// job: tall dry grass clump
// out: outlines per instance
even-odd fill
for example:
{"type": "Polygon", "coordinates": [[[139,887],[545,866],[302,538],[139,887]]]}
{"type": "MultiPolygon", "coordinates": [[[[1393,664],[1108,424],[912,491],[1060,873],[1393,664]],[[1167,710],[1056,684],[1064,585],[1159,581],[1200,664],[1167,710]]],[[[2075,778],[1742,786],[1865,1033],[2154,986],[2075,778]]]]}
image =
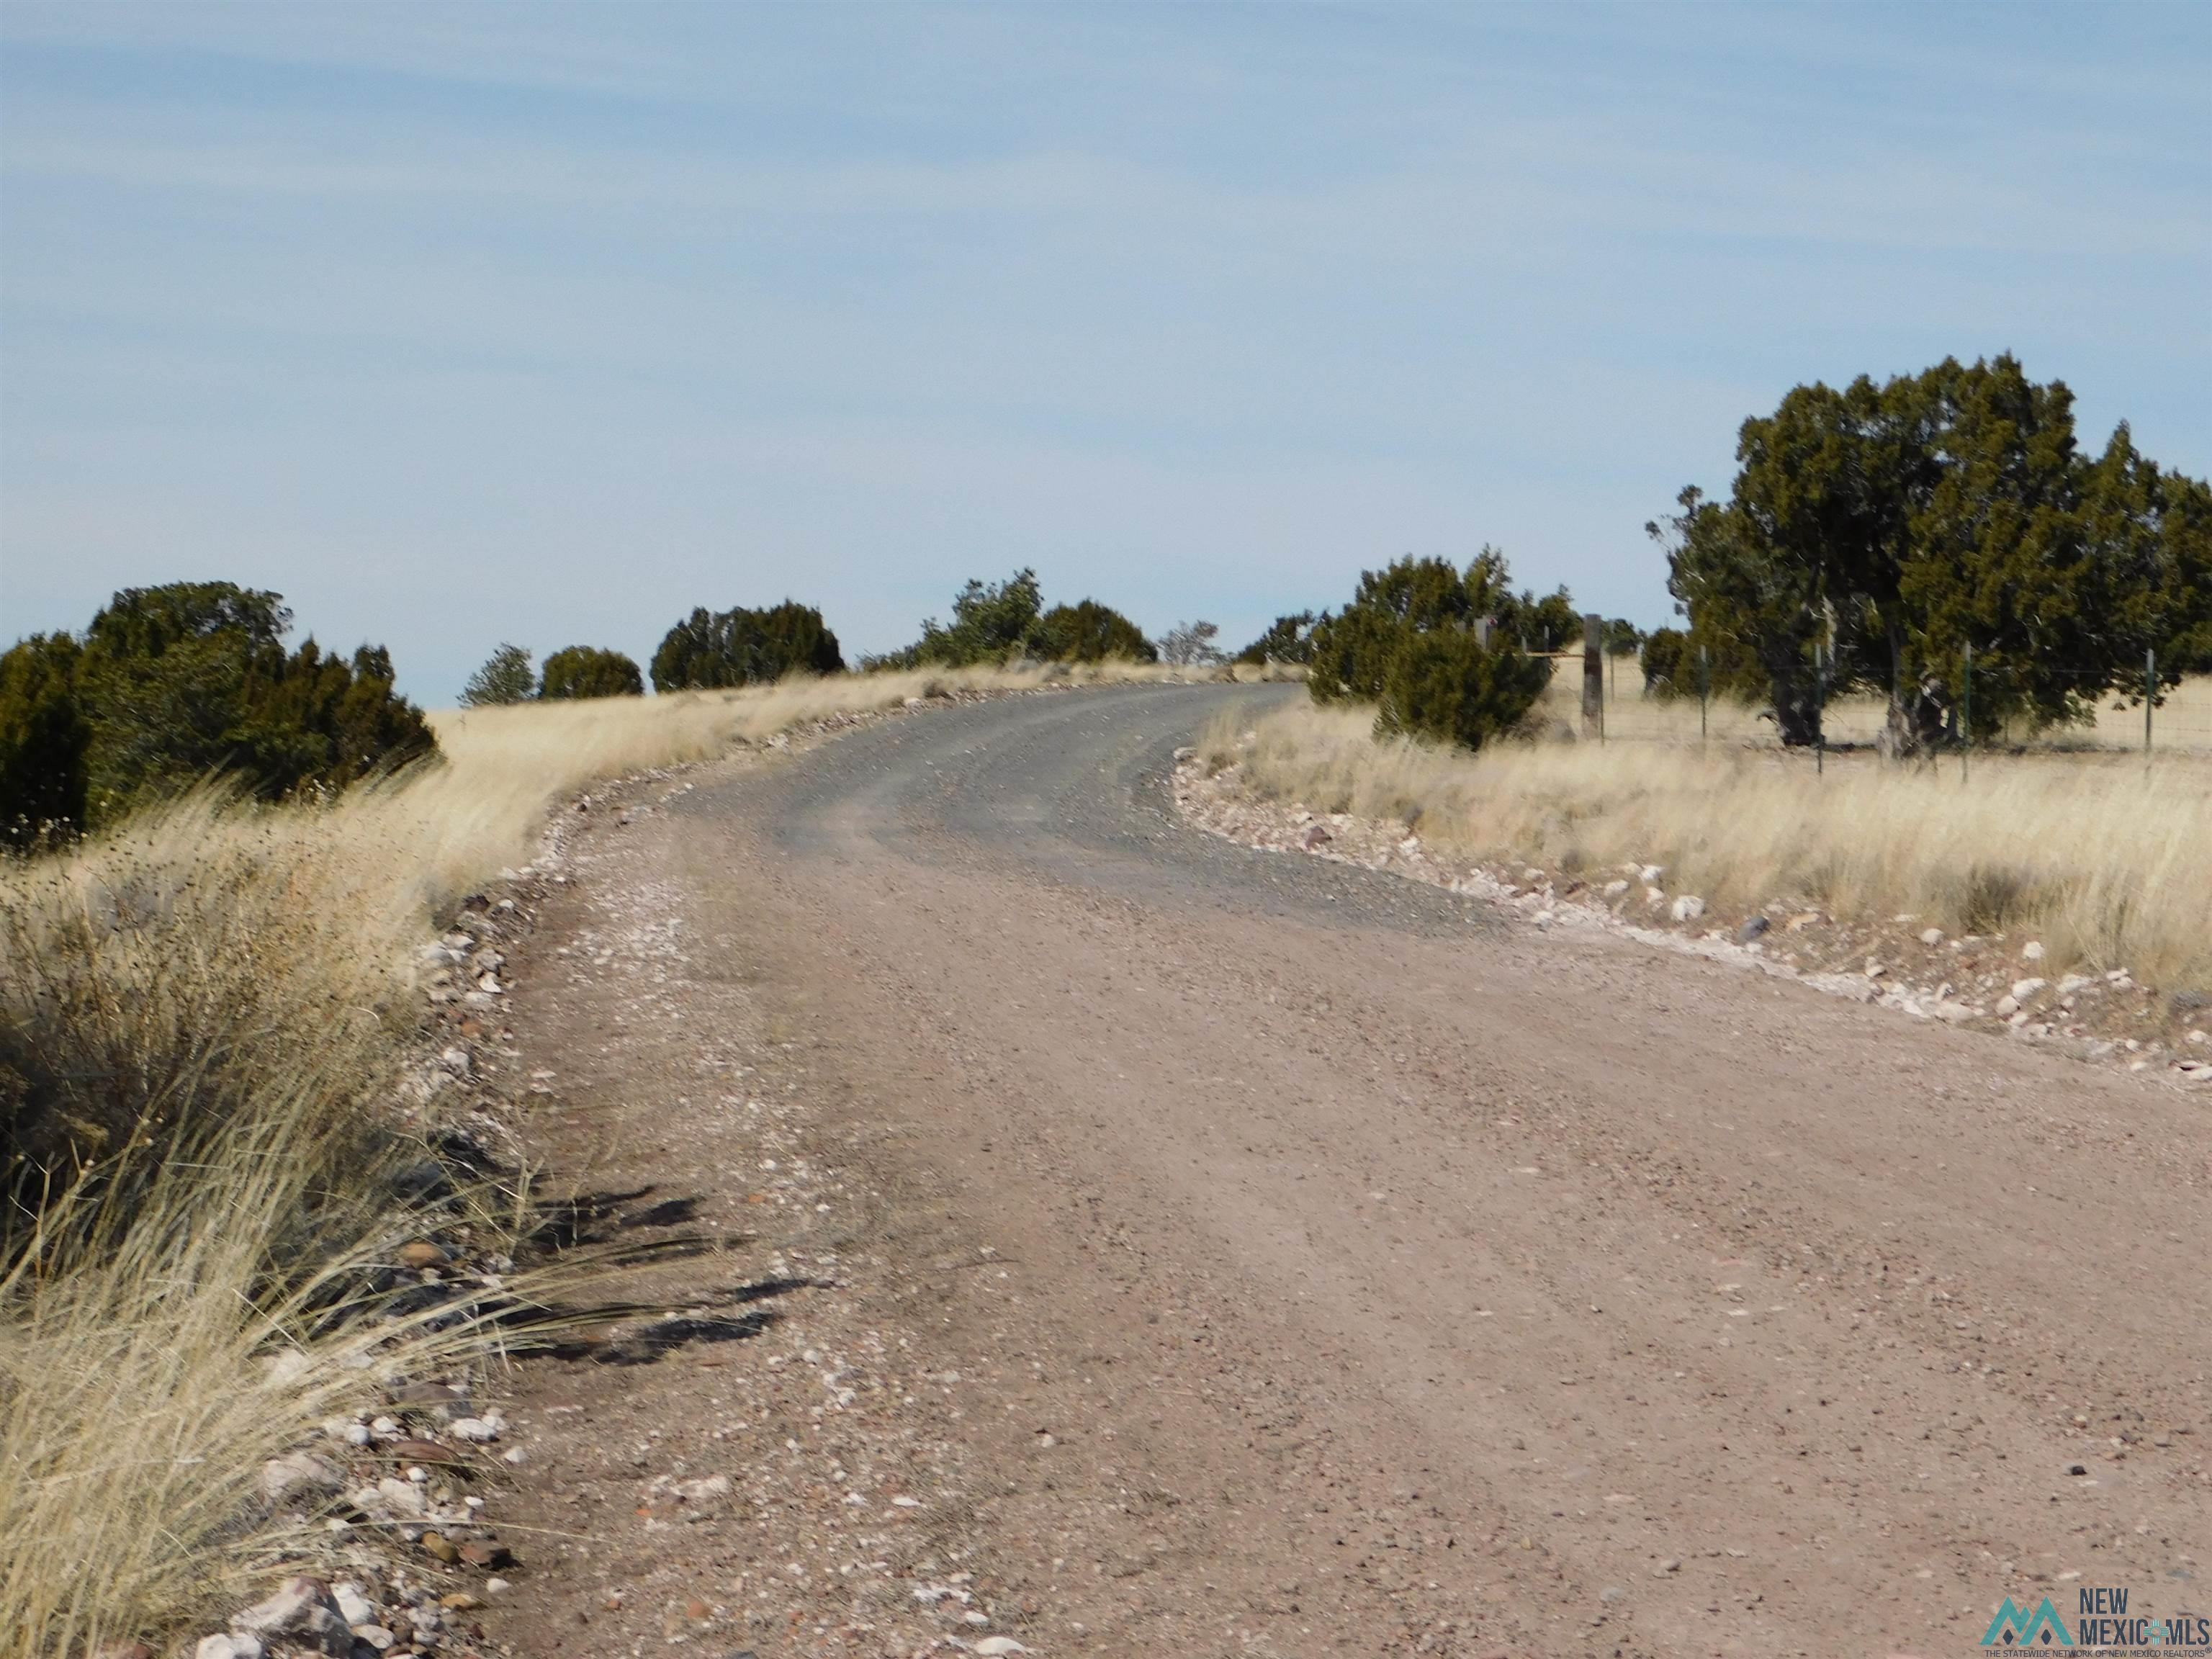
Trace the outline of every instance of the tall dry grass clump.
{"type": "Polygon", "coordinates": [[[1801,902],[1854,921],[1909,911],[1957,932],[2032,933],[2045,943],[2053,963],[2126,967],[2152,983],[2212,987],[2212,764],[2191,759],[2088,755],[1978,756],[1964,784],[1956,765],[1899,769],[1865,756],[1831,757],[1819,775],[1808,757],[1734,745],[1513,742],[1469,753],[1372,736],[1372,711],[1297,705],[1250,723],[1219,722],[1207,735],[1202,753],[1212,767],[1239,764],[1241,782],[1267,798],[1405,823],[1430,841],[1474,858],[1528,860],[1571,871],[1632,862],[1666,866],[1668,885],[1740,911],[1801,902]]]}
{"type": "Polygon", "coordinates": [[[8,1154],[0,1313],[0,1652],[82,1652],[117,1638],[161,1634],[238,1588],[284,1543],[256,1495],[263,1461],[303,1439],[337,1402],[362,1403],[383,1374],[430,1364],[459,1334],[342,1316],[370,1314],[391,1279],[392,1249],[427,1226],[397,1175],[423,1153],[390,1111],[407,1031],[398,1001],[414,909],[394,848],[357,837],[355,811],[256,811],[205,794],[59,856],[9,866],[0,878],[0,1099],[8,1154]]]}
{"type": "Polygon", "coordinates": [[[113,1192],[80,1187],[48,1218],[65,1237],[21,1255],[6,1285],[9,1319],[0,1348],[0,1510],[8,1518],[0,1573],[0,1651],[23,1656],[93,1652],[112,1642],[220,1626],[224,1612],[253,1598],[258,1577],[326,1541],[281,1516],[258,1485],[264,1462],[312,1437],[319,1420],[380,1401],[376,1385],[394,1376],[437,1375],[477,1352],[483,1334],[465,1322],[440,1329],[431,1312],[380,1319],[397,1246],[450,1218],[412,1218],[399,1187],[404,1140],[367,1136],[356,1092],[312,1066],[264,1082],[254,1110],[203,1123],[130,1186],[127,1220],[113,1192]]]}

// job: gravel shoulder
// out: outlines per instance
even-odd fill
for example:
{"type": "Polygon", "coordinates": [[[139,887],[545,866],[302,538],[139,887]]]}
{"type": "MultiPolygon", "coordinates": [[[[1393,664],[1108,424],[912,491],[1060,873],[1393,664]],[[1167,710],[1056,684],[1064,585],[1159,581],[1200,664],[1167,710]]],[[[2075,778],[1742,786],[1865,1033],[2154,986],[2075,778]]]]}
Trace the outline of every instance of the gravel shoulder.
{"type": "Polygon", "coordinates": [[[1179,749],[1171,793],[1184,820],[1245,847],[1346,862],[1474,896],[1538,931],[1608,929],[1650,947],[1697,955],[1914,1018],[2045,1047],[2078,1060],[2136,1073],[2155,1072],[2179,1087],[2212,1087],[2212,1032],[2205,1030],[2207,996],[2191,988],[2167,992],[2138,981],[2124,966],[2089,972],[2051,966],[2033,933],[1950,935],[1911,913],[1844,920],[1788,896],[1723,915],[1660,865],[1636,863],[1572,871],[1483,859],[1408,832],[1402,820],[1316,812],[1255,787],[1244,775],[1241,742],[1226,754],[1179,749]]]}
{"type": "Polygon", "coordinates": [[[1644,1654],[1971,1650],[2001,1597],[2125,1584],[2154,1614],[2197,1598],[2212,1519],[2204,1433],[2211,1117],[2178,1092],[1596,932],[1540,936],[1477,899],[1334,861],[1249,851],[1182,824],[1166,791],[1173,751],[1227,702],[1285,695],[1269,689],[1161,688],[1023,699],[894,719],[805,753],[750,757],[594,815],[516,965],[515,1047],[542,1073],[526,1116],[552,1185],[611,1194],[596,1223],[610,1238],[695,1238],[704,1247],[623,1286],[658,1316],[517,1371],[507,1437],[529,1460],[502,1508],[528,1560],[486,1627],[520,1654],[605,1652],[684,1640],[718,1654],[988,1652],[1644,1654]]]}

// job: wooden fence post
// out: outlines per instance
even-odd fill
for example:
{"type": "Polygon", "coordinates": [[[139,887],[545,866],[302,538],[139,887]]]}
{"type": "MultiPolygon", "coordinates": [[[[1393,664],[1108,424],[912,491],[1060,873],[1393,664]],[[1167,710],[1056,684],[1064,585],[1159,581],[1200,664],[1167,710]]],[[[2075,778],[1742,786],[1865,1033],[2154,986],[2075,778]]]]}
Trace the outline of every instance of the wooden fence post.
{"type": "Polygon", "coordinates": [[[1582,708],[1585,737],[1594,732],[1601,744],[1605,740],[1604,712],[1604,666],[1602,644],[1603,620],[1598,613],[1587,613],[1583,617],[1583,663],[1582,708]]]}
{"type": "Polygon", "coordinates": [[[2144,752],[2148,759],[2152,751],[2153,734],[2153,714],[2155,703],[2157,678],[2154,647],[2146,651],[2144,702],[2145,709],[2144,752]]]}

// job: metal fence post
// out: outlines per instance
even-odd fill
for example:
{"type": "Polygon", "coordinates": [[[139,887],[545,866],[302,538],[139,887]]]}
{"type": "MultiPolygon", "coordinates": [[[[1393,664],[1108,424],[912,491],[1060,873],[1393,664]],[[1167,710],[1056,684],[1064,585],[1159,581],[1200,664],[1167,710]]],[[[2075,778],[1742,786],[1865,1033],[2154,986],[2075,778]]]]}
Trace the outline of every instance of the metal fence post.
{"type": "Polygon", "coordinates": [[[1972,660],[1971,641],[1962,647],[1962,688],[1960,719],[1962,785],[1967,781],[1970,763],[1972,718],[1972,660]]]}

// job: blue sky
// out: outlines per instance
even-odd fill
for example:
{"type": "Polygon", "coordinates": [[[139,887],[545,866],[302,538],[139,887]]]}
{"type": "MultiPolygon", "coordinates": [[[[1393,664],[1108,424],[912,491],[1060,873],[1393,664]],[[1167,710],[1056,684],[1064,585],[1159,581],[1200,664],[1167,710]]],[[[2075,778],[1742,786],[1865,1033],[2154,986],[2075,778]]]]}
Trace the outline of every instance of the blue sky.
{"type": "Polygon", "coordinates": [[[2200,476],[2212,470],[2212,7],[1097,6],[64,6],[0,9],[0,635],[82,625],[115,586],[210,575],[279,589],[325,643],[388,642],[411,695],[440,704],[496,642],[611,644],[641,658],[691,605],[817,603],[852,653],[902,644],[965,579],[1035,565],[1050,599],[1102,598],[1153,631],[1202,615],[1241,642],[1279,611],[1340,601],[1361,569],[1409,550],[1464,558],[1496,542],[1522,580],[1652,624],[1668,618],[1662,568],[1640,530],[1685,482],[1726,489],[1736,424],[1796,384],[2008,350],[2075,388],[2087,441],[2125,417],[2150,455],[2200,476]]]}

